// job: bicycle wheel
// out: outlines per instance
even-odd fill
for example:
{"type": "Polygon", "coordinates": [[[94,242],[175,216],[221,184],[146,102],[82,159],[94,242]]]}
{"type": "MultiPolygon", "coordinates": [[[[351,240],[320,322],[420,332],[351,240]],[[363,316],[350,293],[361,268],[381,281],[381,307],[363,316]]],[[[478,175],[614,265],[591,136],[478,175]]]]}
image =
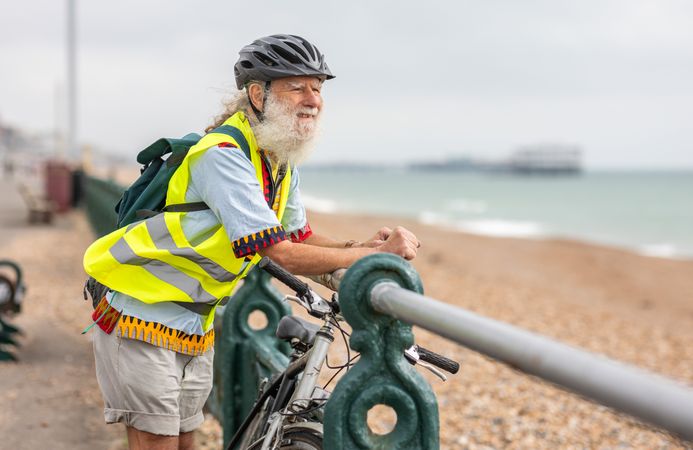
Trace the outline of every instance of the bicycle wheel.
{"type": "Polygon", "coordinates": [[[265,404],[262,409],[258,412],[248,426],[248,427],[243,435],[237,448],[241,450],[256,448],[251,446],[254,443],[262,437],[262,429],[269,419],[269,408],[274,397],[269,397],[265,402],[265,404]]]}
{"type": "MultiPolygon", "coordinates": [[[[283,433],[282,441],[278,449],[285,450],[323,450],[322,441],[323,441],[322,434],[314,430],[296,427],[285,431],[283,433]]],[[[262,446],[262,441],[256,442],[247,450],[259,450],[262,446]]]]}

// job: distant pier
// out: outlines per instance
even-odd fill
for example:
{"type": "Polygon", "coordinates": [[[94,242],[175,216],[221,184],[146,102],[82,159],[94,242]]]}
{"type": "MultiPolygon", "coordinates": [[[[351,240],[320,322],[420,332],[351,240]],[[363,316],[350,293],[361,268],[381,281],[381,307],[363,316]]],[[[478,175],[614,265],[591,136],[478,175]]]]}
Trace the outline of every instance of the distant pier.
{"type": "Polygon", "coordinates": [[[570,175],[582,173],[582,152],[580,148],[576,146],[548,145],[541,145],[521,148],[512,154],[506,164],[507,170],[513,173],[532,175],[536,174],[555,175],[570,175]]]}
{"type": "Polygon", "coordinates": [[[578,146],[555,144],[538,145],[521,147],[513,152],[506,158],[495,160],[490,160],[468,157],[455,157],[437,161],[421,161],[412,163],[407,166],[408,170],[428,172],[477,172],[504,173],[522,175],[576,175],[582,173],[582,151],[578,146]]]}

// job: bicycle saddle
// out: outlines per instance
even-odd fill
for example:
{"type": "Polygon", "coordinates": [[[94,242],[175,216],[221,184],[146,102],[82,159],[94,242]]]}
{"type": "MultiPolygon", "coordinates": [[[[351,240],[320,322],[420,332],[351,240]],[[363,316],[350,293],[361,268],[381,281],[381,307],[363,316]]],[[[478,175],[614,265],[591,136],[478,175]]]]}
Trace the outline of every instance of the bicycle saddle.
{"type": "Polygon", "coordinates": [[[295,316],[285,316],[279,321],[276,332],[276,337],[283,340],[289,341],[292,339],[297,339],[306,344],[312,344],[316,334],[321,327],[318,325],[295,316]]]}

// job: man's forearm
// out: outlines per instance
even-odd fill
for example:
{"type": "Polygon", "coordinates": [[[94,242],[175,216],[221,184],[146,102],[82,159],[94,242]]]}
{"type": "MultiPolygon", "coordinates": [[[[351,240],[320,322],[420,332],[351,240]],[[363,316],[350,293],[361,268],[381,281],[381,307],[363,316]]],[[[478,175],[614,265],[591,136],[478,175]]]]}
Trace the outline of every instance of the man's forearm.
{"type": "Polygon", "coordinates": [[[361,243],[357,241],[351,240],[347,241],[337,240],[326,236],[313,233],[306,239],[303,242],[310,245],[315,246],[327,248],[340,248],[359,247],[361,243]]]}
{"type": "Polygon", "coordinates": [[[354,241],[338,241],[324,236],[313,234],[301,243],[295,243],[288,240],[282,241],[258,251],[263,256],[267,256],[294,274],[305,275],[319,275],[332,272],[337,269],[350,267],[355,261],[370,254],[382,252],[391,253],[412,261],[416,255],[420,243],[411,232],[402,227],[397,227],[393,230],[383,227],[371,240],[361,243],[354,241]]]}
{"type": "Polygon", "coordinates": [[[309,244],[310,237],[302,244],[297,244],[286,240],[259,251],[262,256],[267,256],[285,268],[292,273],[300,275],[318,275],[332,272],[337,269],[348,267],[361,258],[377,251],[371,248],[335,248],[309,244]]]}

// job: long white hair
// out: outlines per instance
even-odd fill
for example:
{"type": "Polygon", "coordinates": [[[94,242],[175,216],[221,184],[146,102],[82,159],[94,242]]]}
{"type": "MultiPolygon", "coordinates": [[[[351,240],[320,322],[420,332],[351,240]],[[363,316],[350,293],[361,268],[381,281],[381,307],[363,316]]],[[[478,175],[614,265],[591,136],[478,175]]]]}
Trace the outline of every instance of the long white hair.
{"type": "Polygon", "coordinates": [[[214,118],[213,123],[206,128],[205,132],[209,132],[222,125],[226,120],[239,111],[246,113],[251,110],[249,98],[244,90],[238,90],[233,93],[226,99],[222,102],[224,108],[222,113],[214,118]]]}

